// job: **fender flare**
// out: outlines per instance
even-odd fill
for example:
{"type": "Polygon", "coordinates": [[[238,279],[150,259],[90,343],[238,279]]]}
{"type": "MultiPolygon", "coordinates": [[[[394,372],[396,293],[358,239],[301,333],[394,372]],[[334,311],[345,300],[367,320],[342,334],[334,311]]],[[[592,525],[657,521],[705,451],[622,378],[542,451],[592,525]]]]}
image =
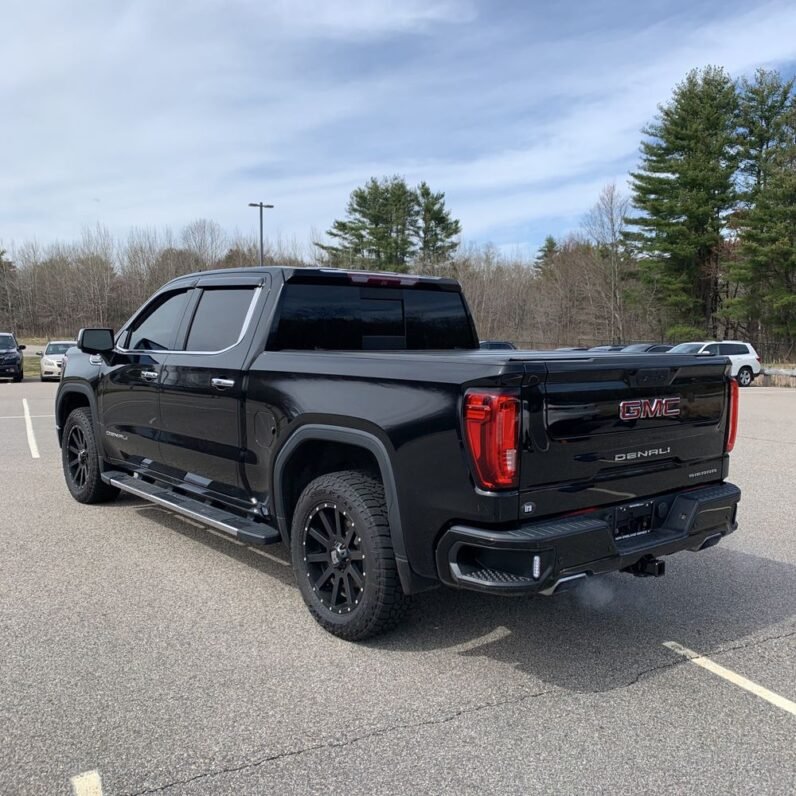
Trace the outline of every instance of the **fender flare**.
{"type": "Polygon", "coordinates": [[[384,443],[373,434],[357,429],[321,424],[307,424],[299,428],[289,437],[276,456],[273,475],[273,491],[275,512],[282,538],[287,544],[289,532],[282,494],[284,468],[294,451],[302,444],[309,441],[320,441],[339,442],[363,448],[373,454],[380,471],[386,499],[391,538],[401,580],[405,590],[409,589],[409,583],[404,583],[405,578],[411,577],[406,554],[406,548],[398,501],[397,489],[390,456],[384,443]]]}
{"type": "Polygon", "coordinates": [[[62,435],[63,427],[59,420],[63,398],[71,394],[80,394],[87,398],[92,417],[96,440],[97,438],[98,448],[101,448],[101,438],[99,435],[99,420],[97,408],[96,396],[90,386],[80,383],[69,383],[62,386],[58,392],[56,397],[55,414],[57,435],[60,445],[62,435]]]}

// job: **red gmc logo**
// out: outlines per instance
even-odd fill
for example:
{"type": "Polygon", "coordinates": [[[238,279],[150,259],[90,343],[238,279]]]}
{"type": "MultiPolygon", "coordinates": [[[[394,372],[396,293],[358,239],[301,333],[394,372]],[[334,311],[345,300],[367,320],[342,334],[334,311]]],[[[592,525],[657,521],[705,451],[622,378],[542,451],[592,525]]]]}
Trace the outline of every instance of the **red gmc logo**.
{"type": "Polygon", "coordinates": [[[680,397],[671,397],[669,398],[659,398],[622,401],[619,405],[619,415],[622,420],[634,420],[661,417],[678,417],[680,413],[680,397]]]}

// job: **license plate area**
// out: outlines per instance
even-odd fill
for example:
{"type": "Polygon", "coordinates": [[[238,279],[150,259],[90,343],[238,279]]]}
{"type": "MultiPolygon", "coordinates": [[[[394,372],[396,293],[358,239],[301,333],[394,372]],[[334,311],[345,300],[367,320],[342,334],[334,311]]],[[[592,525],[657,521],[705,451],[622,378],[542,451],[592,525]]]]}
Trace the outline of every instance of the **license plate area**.
{"type": "Polygon", "coordinates": [[[618,540],[645,535],[653,529],[654,500],[649,500],[617,507],[614,512],[614,538],[618,540]]]}

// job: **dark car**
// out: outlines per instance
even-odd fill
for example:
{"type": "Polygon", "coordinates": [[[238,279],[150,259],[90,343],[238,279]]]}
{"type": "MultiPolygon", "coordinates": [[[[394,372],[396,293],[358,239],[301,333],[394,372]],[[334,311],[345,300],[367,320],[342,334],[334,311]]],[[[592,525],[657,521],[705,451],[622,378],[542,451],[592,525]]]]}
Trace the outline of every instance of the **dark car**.
{"type": "Polygon", "coordinates": [[[673,345],[656,343],[639,343],[626,346],[621,350],[625,352],[642,353],[661,353],[668,352],[672,347],[673,345]]]}
{"type": "Polygon", "coordinates": [[[10,378],[15,382],[21,382],[23,379],[23,356],[22,352],[26,346],[18,344],[14,335],[10,333],[0,333],[0,377],[5,378],[10,378]]]}
{"type": "Polygon", "coordinates": [[[483,350],[516,350],[516,346],[512,343],[508,341],[492,341],[488,340],[486,341],[480,341],[479,348],[483,350]]]}
{"type": "Polygon", "coordinates": [[[476,329],[458,281],[442,278],[309,268],[272,267],[213,271],[182,276],[162,287],[120,330],[83,329],[68,356],[56,398],[55,419],[67,487],[77,502],[100,503],[124,491],[199,521],[249,544],[284,543],[289,550],[301,594],[313,617],[327,630],[349,640],[363,639],[394,626],[406,612],[409,596],[440,585],[506,595],[551,595],[606,572],[623,571],[639,576],[664,575],[663,555],[708,549],[735,530],[740,490],[726,480],[737,428],[738,389],[725,358],[663,354],[652,362],[646,354],[480,350],[476,329]]]}

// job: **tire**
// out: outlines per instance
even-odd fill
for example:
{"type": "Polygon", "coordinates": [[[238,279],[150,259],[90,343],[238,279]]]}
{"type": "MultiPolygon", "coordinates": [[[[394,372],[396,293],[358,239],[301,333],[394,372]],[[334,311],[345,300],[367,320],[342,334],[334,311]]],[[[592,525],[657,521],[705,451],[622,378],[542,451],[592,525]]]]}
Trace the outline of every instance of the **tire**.
{"type": "Polygon", "coordinates": [[[341,471],[318,477],[305,488],[296,505],[291,528],[291,555],[301,595],[314,619],[328,632],[345,640],[360,641],[392,629],[402,620],[410,602],[401,588],[390,533],[383,485],[365,472],[341,471]]]}
{"type": "Polygon", "coordinates": [[[62,465],[67,486],[74,499],[81,503],[90,504],[106,502],[114,499],[120,491],[102,481],[100,473],[100,460],[90,411],[85,408],[78,408],[71,412],[65,423],[62,440],[62,465]]]}
{"type": "Polygon", "coordinates": [[[742,367],[739,371],[736,378],[739,386],[743,387],[747,387],[751,385],[754,379],[754,375],[752,370],[748,367],[742,367]]]}
{"type": "Polygon", "coordinates": [[[24,377],[24,373],[22,369],[21,368],[19,372],[13,376],[13,382],[16,383],[22,382],[24,377]]]}

